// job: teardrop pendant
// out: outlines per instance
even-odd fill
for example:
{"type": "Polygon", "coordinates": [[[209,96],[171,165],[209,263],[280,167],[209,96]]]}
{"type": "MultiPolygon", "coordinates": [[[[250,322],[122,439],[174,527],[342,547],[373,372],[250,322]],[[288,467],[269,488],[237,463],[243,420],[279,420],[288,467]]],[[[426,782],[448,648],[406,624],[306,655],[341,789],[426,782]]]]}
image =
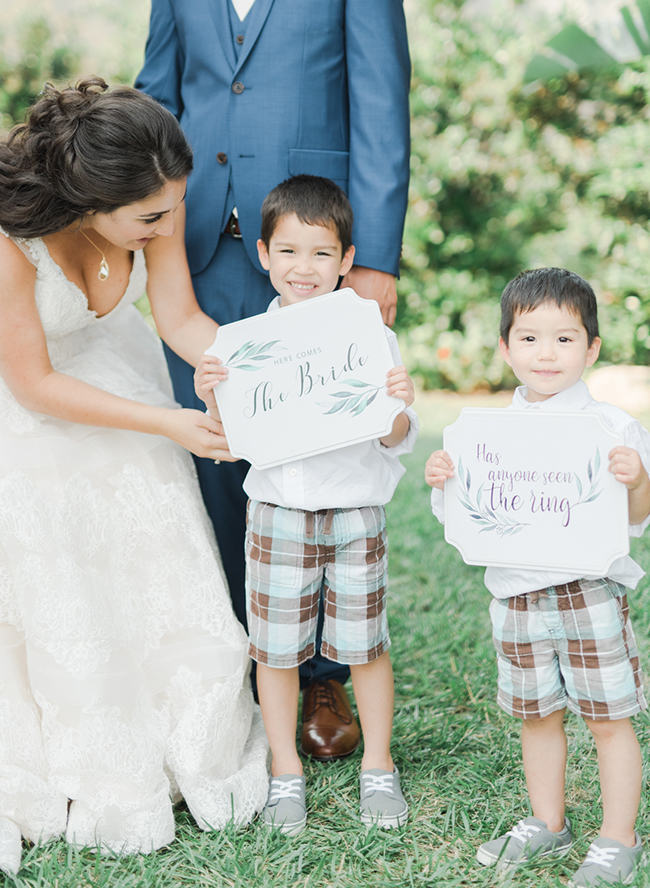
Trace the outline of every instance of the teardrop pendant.
{"type": "Polygon", "coordinates": [[[98,274],[99,281],[104,281],[108,279],[109,275],[109,267],[107,262],[105,258],[102,258],[98,274]]]}

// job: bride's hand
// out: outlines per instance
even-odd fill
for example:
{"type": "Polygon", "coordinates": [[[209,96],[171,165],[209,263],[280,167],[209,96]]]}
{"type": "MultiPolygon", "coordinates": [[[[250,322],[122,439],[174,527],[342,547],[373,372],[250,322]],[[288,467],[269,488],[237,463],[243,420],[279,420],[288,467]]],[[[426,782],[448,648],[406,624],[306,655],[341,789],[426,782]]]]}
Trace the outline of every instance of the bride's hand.
{"type": "Polygon", "coordinates": [[[233,457],[228,448],[228,443],[225,437],[222,424],[198,410],[182,408],[166,410],[163,434],[197,456],[216,460],[232,462],[237,461],[238,457],[233,457]]]}

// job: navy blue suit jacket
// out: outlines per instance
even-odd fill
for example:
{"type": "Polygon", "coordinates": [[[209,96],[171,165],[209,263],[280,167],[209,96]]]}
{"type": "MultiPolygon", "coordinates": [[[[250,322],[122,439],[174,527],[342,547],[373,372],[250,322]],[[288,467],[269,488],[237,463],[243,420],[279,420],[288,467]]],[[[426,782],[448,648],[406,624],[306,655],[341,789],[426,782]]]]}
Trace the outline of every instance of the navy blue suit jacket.
{"type": "Polygon", "coordinates": [[[220,233],[231,171],[244,242],[251,261],[259,268],[256,244],[260,227],[260,206],[268,191],[292,174],[307,173],[332,178],[348,192],[355,214],[355,264],[397,274],[409,175],[409,123],[408,96],[410,65],[402,0],[256,0],[248,16],[245,40],[236,59],[226,0],[153,0],[150,31],[144,65],[135,85],[161,102],[177,116],[195,153],[195,168],[188,181],[186,242],[191,271],[197,275],[211,261],[220,233]]]}

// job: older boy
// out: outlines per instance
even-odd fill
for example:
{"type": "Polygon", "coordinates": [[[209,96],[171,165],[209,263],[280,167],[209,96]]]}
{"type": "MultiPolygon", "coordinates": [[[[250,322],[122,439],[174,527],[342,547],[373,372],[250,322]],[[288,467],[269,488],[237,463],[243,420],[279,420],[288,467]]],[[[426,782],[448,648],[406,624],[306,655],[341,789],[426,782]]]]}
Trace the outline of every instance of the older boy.
{"type": "MultiPolygon", "coordinates": [[[[635,829],[641,790],[641,755],[630,717],[646,707],[637,650],[629,618],[625,587],[635,588],[643,572],[630,557],[616,559],[605,579],[587,579],[564,572],[487,568],[484,582],[495,598],[490,608],[498,660],[499,706],[522,721],[523,762],[533,816],[523,819],[505,835],[481,845],[477,853],[478,862],[503,868],[550,856],[564,856],[572,846],[572,831],[564,809],[566,741],[563,723],[566,707],[584,717],[596,743],[603,804],[603,819],[599,837],[591,844],[586,858],[568,885],[587,886],[631,881],[642,858],[641,840],[635,829]]],[[[502,298],[500,351],[523,385],[514,392],[513,408],[561,411],[595,410],[624,438],[625,446],[614,447],[609,456],[609,471],[628,488],[630,535],[640,535],[649,522],[650,504],[650,435],[624,411],[592,399],[580,375],[598,359],[599,345],[596,298],[590,286],[576,274],[553,267],[524,272],[506,286],[502,298]]],[[[425,476],[432,488],[433,513],[442,521],[444,480],[454,475],[453,463],[445,451],[437,451],[428,459],[425,476]]]]}
{"type": "MultiPolygon", "coordinates": [[[[251,656],[256,662],[259,699],[272,753],[272,775],[263,815],[266,825],[291,835],[299,834],[306,824],[305,781],[295,742],[299,688],[298,665],[314,654],[318,605],[322,586],[325,604],[322,652],[331,661],[349,663],[364,739],[364,753],[361,765],[361,821],[391,828],[405,824],[408,812],[390,752],[394,692],[386,617],[387,547],[384,509],[404,471],[397,458],[412,449],[417,431],[413,385],[402,364],[394,333],[386,328],[390,348],[397,365],[388,372],[387,393],[404,400],[407,409],[396,417],[391,432],[384,437],[264,470],[250,469],[243,487],[250,498],[247,520],[247,608],[251,656]]],[[[302,174],[280,184],[266,197],[262,209],[262,236],[258,243],[259,258],[278,294],[269,311],[332,292],[353,264],[352,211],[346,195],[331,180],[302,174]]],[[[196,392],[214,411],[214,385],[225,378],[228,370],[205,355],[196,372],[196,392]]]]}

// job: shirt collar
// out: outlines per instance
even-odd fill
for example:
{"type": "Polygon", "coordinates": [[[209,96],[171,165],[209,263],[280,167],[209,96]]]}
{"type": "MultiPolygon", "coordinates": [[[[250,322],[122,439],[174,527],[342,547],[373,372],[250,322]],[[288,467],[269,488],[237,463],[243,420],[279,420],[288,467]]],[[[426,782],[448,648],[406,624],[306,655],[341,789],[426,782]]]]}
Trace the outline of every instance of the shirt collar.
{"type": "Polygon", "coordinates": [[[516,409],[535,409],[566,412],[580,411],[594,401],[590,394],[586,383],[581,379],[567,390],[558,393],[544,401],[530,402],[526,400],[527,386],[519,386],[513,394],[512,407],[516,409]]]}
{"type": "Polygon", "coordinates": [[[271,302],[268,307],[266,311],[273,311],[277,309],[281,308],[280,299],[280,295],[277,295],[271,302]]]}

